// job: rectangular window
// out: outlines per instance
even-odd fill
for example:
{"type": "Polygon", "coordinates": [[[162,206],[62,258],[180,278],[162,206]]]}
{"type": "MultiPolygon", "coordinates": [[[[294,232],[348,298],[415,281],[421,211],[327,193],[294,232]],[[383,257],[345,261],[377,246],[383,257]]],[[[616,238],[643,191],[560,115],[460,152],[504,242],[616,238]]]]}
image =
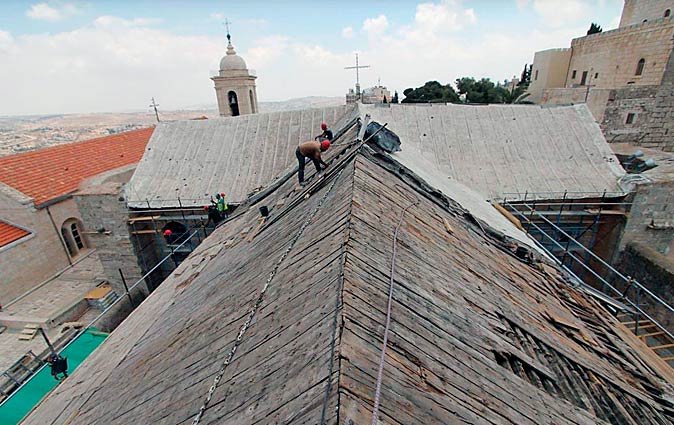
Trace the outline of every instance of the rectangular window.
{"type": "Polygon", "coordinates": [[[594,78],[597,79],[598,79],[599,75],[599,73],[595,73],[594,78]]]}
{"type": "Polygon", "coordinates": [[[577,72],[578,71],[574,70],[572,72],[572,79],[575,79],[576,77],[577,72]]]}
{"type": "Polygon", "coordinates": [[[538,77],[538,70],[536,70],[535,75],[534,81],[535,80],[536,81],[538,77]]]}
{"type": "Polygon", "coordinates": [[[583,71],[580,84],[581,86],[586,84],[587,77],[588,75],[588,71],[583,71]]]}
{"type": "Polygon", "coordinates": [[[628,113],[626,119],[626,124],[633,124],[635,120],[635,113],[628,113]]]}

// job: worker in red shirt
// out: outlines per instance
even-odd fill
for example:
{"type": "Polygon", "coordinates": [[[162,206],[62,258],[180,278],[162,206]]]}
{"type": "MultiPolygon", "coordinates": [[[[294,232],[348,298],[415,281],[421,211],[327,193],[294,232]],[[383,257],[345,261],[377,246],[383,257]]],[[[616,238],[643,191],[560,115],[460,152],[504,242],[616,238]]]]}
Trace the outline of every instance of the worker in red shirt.
{"type": "Polygon", "coordinates": [[[308,141],[303,143],[298,146],[295,153],[298,160],[298,177],[300,185],[304,185],[304,171],[306,158],[310,158],[316,168],[317,172],[321,172],[321,164],[324,168],[323,169],[327,168],[328,164],[323,161],[321,157],[321,153],[327,151],[330,147],[330,143],[327,139],[321,142],[313,141],[308,141]]]}

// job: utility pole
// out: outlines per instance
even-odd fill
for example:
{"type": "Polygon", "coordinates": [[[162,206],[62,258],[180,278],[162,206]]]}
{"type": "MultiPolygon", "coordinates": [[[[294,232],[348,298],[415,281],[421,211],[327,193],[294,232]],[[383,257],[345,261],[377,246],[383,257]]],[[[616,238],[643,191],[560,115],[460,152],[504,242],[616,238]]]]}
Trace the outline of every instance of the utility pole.
{"type": "Polygon", "coordinates": [[[369,65],[359,65],[359,60],[358,53],[356,53],[355,56],[355,66],[351,66],[343,68],[345,69],[355,69],[356,71],[356,94],[360,99],[360,92],[359,73],[359,69],[367,68],[371,68],[370,67],[369,65]]]}
{"type": "Polygon", "coordinates": [[[160,105],[156,104],[154,97],[152,97],[152,101],[151,105],[148,106],[154,110],[157,122],[159,123],[160,121],[157,107],[160,105]]]}

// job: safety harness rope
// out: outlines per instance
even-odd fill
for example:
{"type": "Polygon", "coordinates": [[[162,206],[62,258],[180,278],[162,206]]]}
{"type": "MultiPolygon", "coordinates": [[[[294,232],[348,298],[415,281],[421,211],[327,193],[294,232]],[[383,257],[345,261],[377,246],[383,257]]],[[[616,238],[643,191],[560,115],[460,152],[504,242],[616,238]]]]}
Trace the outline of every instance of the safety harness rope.
{"type": "Polygon", "coordinates": [[[394,275],[397,251],[397,242],[399,231],[403,221],[404,216],[408,209],[418,204],[418,201],[407,206],[401,213],[399,221],[395,229],[393,240],[393,244],[391,265],[390,280],[388,298],[387,312],[385,328],[380,360],[379,364],[375,394],[374,399],[374,404],[372,412],[372,425],[377,425],[378,419],[378,414],[380,402],[382,378],[389,332],[391,317],[392,301],[394,281],[394,275]]]}
{"type": "Polygon", "coordinates": [[[264,298],[265,293],[281,265],[302,235],[323,204],[334,187],[341,174],[341,169],[325,193],[307,219],[302,225],[299,230],[273,268],[252,307],[245,322],[241,327],[233,346],[223,362],[219,371],[215,377],[213,382],[204,401],[192,423],[194,425],[198,425],[213,396],[214,392],[223,376],[227,367],[231,362],[238,348],[242,341],[244,335],[250,326],[255,315],[264,298]]]}

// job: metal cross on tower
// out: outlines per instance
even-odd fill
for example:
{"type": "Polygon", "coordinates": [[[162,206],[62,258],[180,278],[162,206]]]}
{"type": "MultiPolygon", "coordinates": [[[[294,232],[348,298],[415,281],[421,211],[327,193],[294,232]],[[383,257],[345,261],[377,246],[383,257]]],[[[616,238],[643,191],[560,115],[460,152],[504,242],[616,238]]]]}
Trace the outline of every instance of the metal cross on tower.
{"type": "Polygon", "coordinates": [[[360,95],[359,73],[359,69],[367,68],[371,68],[370,67],[369,65],[359,65],[359,61],[358,54],[357,52],[355,55],[355,66],[351,66],[343,68],[345,69],[355,69],[356,71],[356,95],[360,95]]]}
{"type": "Polygon", "coordinates": [[[227,19],[225,19],[224,24],[226,28],[226,36],[228,40],[228,42],[231,42],[230,27],[231,22],[227,19]]]}

